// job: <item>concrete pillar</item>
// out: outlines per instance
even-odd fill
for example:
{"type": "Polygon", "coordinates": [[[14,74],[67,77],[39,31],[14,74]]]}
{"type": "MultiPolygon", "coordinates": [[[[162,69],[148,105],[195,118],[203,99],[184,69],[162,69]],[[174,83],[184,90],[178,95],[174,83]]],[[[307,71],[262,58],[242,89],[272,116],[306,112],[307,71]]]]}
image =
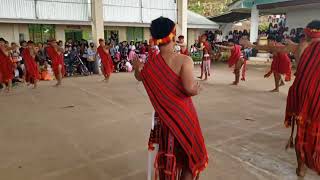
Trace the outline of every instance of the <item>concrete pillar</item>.
{"type": "Polygon", "coordinates": [[[19,24],[13,24],[13,41],[17,43],[19,43],[19,24]]]}
{"type": "Polygon", "coordinates": [[[102,0],[92,0],[92,34],[93,42],[97,44],[98,44],[98,40],[101,38],[104,38],[104,27],[103,10],[103,4],[102,0]]]}
{"type": "Polygon", "coordinates": [[[256,4],[254,4],[251,10],[251,22],[250,37],[250,41],[253,42],[257,42],[258,37],[259,23],[259,10],[257,8],[256,4]]]}
{"type": "Polygon", "coordinates": [[[178,10],[177,17],[177,35],[183,35],[185,38],[186,43],[187,41],[187,18],[188,4],[188,0],[177,0],[177,12],[178,10]]]}
{"type": "Polygon", "coordinates": [[[66,26],[62,25],[56,25],[55,28],[55,37],[57,41],[61,40],[62,41],[65,43],[66,39],[65,41],[65,32],[66,26]]]}

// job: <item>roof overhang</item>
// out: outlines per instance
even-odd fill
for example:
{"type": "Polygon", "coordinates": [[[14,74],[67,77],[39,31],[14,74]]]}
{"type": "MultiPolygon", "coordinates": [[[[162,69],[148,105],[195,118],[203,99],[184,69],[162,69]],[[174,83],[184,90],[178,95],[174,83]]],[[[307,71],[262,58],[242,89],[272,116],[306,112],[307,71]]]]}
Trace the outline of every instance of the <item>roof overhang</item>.
{"type": "Polygon", "coordinates": [[[220,27],[221,26],[217,25],[212,26],[214,25],[209,25],[203,24],[204,25],[196,24],[192,25],[194,24],[188,24],[187,28],[190,29],[219,29],[220,27]]]}
{"type": "Polygon", "coordinates": [[[287,1],[279,2],[263,4],[257,5],[257,8],[260,10],[267,10],[283,8],[299,6],[303,6],[315,4],[320,4],[320,1],[318,0],[289,0],[287,1]]]}
{"type": "Polygon", "coordinates": [[[249,9],[241,9],[236,10],[233,10],[218,16],[208,18],[211,20],[218,23],[231,23],[239,21],[250,18],[251,16],[251,10],[249,9]]]}

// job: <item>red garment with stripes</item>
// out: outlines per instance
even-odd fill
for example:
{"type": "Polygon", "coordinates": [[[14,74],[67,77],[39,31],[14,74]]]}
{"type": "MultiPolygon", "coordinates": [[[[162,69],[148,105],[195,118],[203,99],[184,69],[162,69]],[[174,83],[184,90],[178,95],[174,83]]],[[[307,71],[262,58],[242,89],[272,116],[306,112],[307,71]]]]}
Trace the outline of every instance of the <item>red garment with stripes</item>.
{"type": "Polygon", "coordinates": [[[235,65],[240,59],[241,55],[241,47],[242,46],[238,45],[235,44],[233,49],[231,50],[231,54],[228,60],[228,64],[230,68],[231,67],[235,65]]]}
{"type": "Polygon", "coordinates": [[[302,159],[308,167],[320,173],[320,42],[314,42],[306,49],[301,57],[299,64],[297,68],[296,77],[292,85],[289,90],[287,101],[285,124],[288,127],[296,122],[298,127],[296,138],[296,147],[302,159]]]}
{"type": "Polygon", "coordinates": [[[104,75],[106,75],[110,76],[113,70],[113,64],[112,59],[110,54],[105,52],[103,49],[103,47],[99,46],[97,50],[101,59],[101,62],[103,66],[103,71],[104,75]]]}
{"type": "Polygon", "coordinates": [[[55,47],[50,46],[46,48],[46,51],[48,55],[52,62],[52,68],[55,75],[56,76],[58,76],[59,72],[59,66],[60,64],[62,68],[61,71],[63,77],[65,73],[64,60],[64,58],[62,53],[60,54],[53,48],[55,47]]]}
{"type": "Polygon", "coordinates": [[[29,82],[33,83],[35,80],[39,80],[40,78],[40,76],[37,63],[36,64],[35,58],[32,57],[29,50],[27,49],[23,51],[22,57],[23,57],[26,70],[26,81],[29,82]]]}
{"type": "Polygon", "coordinates": [[[141,73],[143,79],[143,83],[148,94],[151,102],[155,110],[159,115],[159,117],[163,124],[168,127],[171,132],[188,157],[188,165],[194,176],[205,168],[208,162],[208,157],[197,114],[191,98],[189,95],[187,95],[183,86],[181,78],[168,66],[160,54],[158,54],[150,59],[145,65],[141,73]]]}
{"type": "Polygon", "coordinates": [[[291,61],[287,53],[276,53],[273,57],[272,65],[271,66],[271,71],[274,72],[285,75],[285,79],[286,81],[290,81],[291,79],[291,61]]]}
{"type": "Polygon", "coordinates": [[[7,56],[1,49],[0,51],[0,82],[3,83],[7,83],[8,81],[13,79],[13,65],[10,56],[7,56]]]}

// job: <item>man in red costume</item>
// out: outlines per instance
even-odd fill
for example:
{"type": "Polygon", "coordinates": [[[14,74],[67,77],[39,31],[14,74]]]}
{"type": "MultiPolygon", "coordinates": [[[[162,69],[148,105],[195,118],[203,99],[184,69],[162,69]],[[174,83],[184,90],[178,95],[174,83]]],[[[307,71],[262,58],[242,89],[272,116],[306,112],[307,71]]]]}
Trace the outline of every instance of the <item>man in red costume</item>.
{"type": "Polygon", "coordinates": [[[28,48],[24,50],[22,56],[24,60],[25,68],[25,78],[26,82],[30,83],[34,85],[34,88],[37,88],[37,84],[40,78],[39,70],[38,69],[38,65],[36,61],[36,56],[38,52],[38,48],[35,47],[33,42],[31,41],[30,41],[26,44],[28,44],[28,48]]]}
{"type": "Polygon", "coordinates": [[[163,180],[191,180],[199,177],[199,173],[204,170],[208,162],[208,157],[198,118],[191,97],[199,94],[200,88],[199,82],[195,81],[193,75],[193,62],[191,58],[187,56],[175,53],[174,51],[176,30],[175,29],[175,23],[168,18],[160,17],[152,22],[150,30],[154,40],[159,46],[160,50],[160,54],[154,56],[145,64],[141,63],[138,59],[134,59],[135,73],[136,80],[142,81],[149,96],[151,102],[156,112],[155,115],[158,120],[154,133],[151,137],[153,142],[159,144],[159,151],[157,155],[155,164],[156,178],[163,180]]]}
{"type": "Polygon", "coordinates": [[[305,176],[306,168],[305,170],[305,165],[316,172],[320,175],[320,21],[314,21],[309,23],[305,30],[306,37],[309,45],[306,47],[304,42],[297,51],[302,52],[296,72],[296,77],[292,85],[289,90],[287,101],[285,124],[288,127],[292,126],[292,134],[288,146],[293,147],[293,139],[294,125],[297,124],[297,132],[295,142],[295,146],[298,164],[297,173],[298,176],[305,176]]]}
{"type": "MultiPolygon", "coordinates": [[[[233,40],[229,40],[228,42],[229,46],[215,45],[218,47],[223,49],[227,49],[231,51],[231,54],[228,60],[228,64],[230,68],[234,66],[235,81],[231,84],[234,85],[238,85],[240,80],[240,72],[245,60],[244,59],[243,53],[241,52],[241,48],[243,48],[239,45],[234,43],[233,40]]],[[[243,78],[244,80],[244,77],[243,78]]]]}
{"type": "MultiPolygon", "coordinates": [[[[211,60],[212,54],[212,48],[210,44],[207,40],[207,36],[205,34],[201,36],[200,43],[201,41],[200,46],[200,51],[204,52],[203,53],[202,58],[201,69],[201,73],[200,77],[197,78],[202,79],[205,72],[204,65],[208,59],[211,60]],[[205,57],[206,51],[209,55],[209,59],[208,57],[205,57]]],[[[209,62],[209,67],[208,76],[210,76],[210,63],[212,62],[209,62]]]]}
{"type": "Polygon", "coordinates": [[[189,52],[188,49],[187,44],[185,44],[184,40],[184,36],[182,35],[181,34],[178,38],[178,44],[180,47],[180,54],[183,54],[189,56],[189,52]]]}
{"type": "Polygon", "coordinates": [[[113,70],[113,64],[111,56],[109,52],[109,48],[106,45],[104,40],[103,39],[99,39],[99,45],[100,45],[97,49],[97,51],[101,59],[102,67],[102,72],[105,78],[104,81],[108,82],[110,77],[113,70]]]}
{"type": "MultiPolygon", "coordinates": [[[[256,49],[263,50],[267,51],[273,54],[273,59],[271,67],[271,69],[265,76],[265,77],[269,77],[272,73],[274,74],[275,84],[275,89],[274,89],[269,92],[279,92],[279,87],[284,85],[284,81],[282,79],[281,75],[285,75],[285,81],[290,81],[291,79],[291,61],[288,55],[289,52],[287,52],[287,47],[281,43],[280,44],[281,39],[277,39],[273,36],[271,34],[268,38],[268,45],[264,46],[257,45],[253,45],[249,42],[245,43],[246,45],[256,49]]],[[[241,44],[242,43],[248,40],[241,40],[241,44]]]]}
{"type": "Polygon", "coordinates": [[[49,44],[47,48],[46,49],[47,54],[51,60],[52,62],[52,68],[54,72],[54,74],[57,80],[57,84],[54,86],[60,86],[62,83],[62,79],[65,73],[64,60],[62,49],[61,51],[60,48],[57,43],[56,40],[53,39],[49,41],[49,44]]]}
{"type": "Polygon", "coordinates": [[[6,87],[7,92],[10,92],[12,88],[13,70],[13,65],[9,54],[9,50],[7,46],[6,48],[5,42],[7,42],[2,38],[0,38],[0,82],[4,88],[6,87]]]}

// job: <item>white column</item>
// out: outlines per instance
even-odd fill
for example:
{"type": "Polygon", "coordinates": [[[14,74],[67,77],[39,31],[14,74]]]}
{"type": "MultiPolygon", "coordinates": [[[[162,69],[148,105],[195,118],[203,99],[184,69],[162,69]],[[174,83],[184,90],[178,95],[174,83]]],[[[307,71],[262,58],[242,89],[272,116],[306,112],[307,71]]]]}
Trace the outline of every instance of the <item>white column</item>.
{"type": "Polygon", "coordinates": [[[257,42],[258,37],[259,23],[259,10],[257,8],[256,4],[254,4],[251,10],[251,22],[250,37],[250,41],[253,42],[257,42]]]}
{"type": "Polygon", "coordinates": [[[183,35],[185,38],[186,43],[187,41],[187,18],[188,4],[188,0],[177,0],[177,9],[178,13],[177,22],[177,35],[183,35]]]}
{"type": "Polygon", "coordinates": [[[19,43],[19,25],[17,24],[13,24],[13,38],[14,42],[19,43]]]}
{"type": "Polygon", "coordinates": [[[104,27],[103,10],[103,4],[102,0],[92,0],[92,34],[93,42],[97,44],[98,44],[98,40],[101,38],[104,38],[104,27]]]}

